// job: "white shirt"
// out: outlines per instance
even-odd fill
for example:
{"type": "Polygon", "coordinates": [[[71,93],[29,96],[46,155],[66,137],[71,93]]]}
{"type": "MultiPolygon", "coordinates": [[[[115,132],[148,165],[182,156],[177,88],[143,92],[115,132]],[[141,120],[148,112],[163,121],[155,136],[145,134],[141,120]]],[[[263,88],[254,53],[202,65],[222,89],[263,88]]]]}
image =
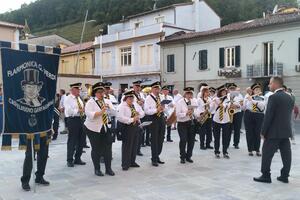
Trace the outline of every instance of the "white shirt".
{"type": "Polygon", "coordinates": [[[64,108],[64,101],[67,96],[66,95],[65,93],[63,96],[62,94],[60,101],[59,108],[64,108]]]}
{"type": "MultiPolygon", "coordinates": [[[[121,123],[128,124],[128,125],[132,123],[133,123],[133,118],[131,116],[131,109],[127,103],[123,101],[118,107],[117,118],[117,120],[121,122],[121,123]]],[[[135,102],[133,104],[135,108],[136,112],[140,113],[139,114],[139,117],[140,119],[144,117],[145,115],[145,114],[141,107],[135,102]]]]}
{"type": "Polygon", "coordinates": [[[215,109],[214,108],[211,104],[212,104],[213,100],[215,97],[216,96],[209,96],[210,107],[210,111],[212,115],[213,114],[215,113],[215,109]]]}
{"type": "Polygon", "coordinates": [[[257,97],[262,99],[260,100],[253,100],[253,99],[252,97],[250,101],[247,97],[247,100],[246,98],[244,102],[245,104],[245,109],[250,111],[253,112],[254,112],[253,110],[253,106],[254,104],[257,105],[257,112],[264,112],[265,108],[265,101],[264,96],[257,96],[257,97]]]}
{"type": "MultiPolygon", "coordinates": [[[[98,99],[96,97],[92,98],[94,97],[90,98],[86,105],[85,109],[86,119],[84,123],[85,126],[91,131],[100,133],[101,129],[102,129],[103,123],[102,116],[95,117],[95,113],[97,112],[101,112],[101,110],[97,103],[96,102],[98,99]]],[[[109,109],[107,110],[107,114],[110,116],[112,116],[116,114],[116,111],[110,100],[106,99],[104,99],[104,102],[107,106],[108,104],[109,109]]]]}
{"type": "MultiPolygon", "coordinates": [[[[64,103],[64,108],[65,108],[64,112],[66,117],[75,117],[80,116],[79,109],[77,101],[77,99],[74,95],[70,94],[71,95],[66,96],[63,105],[64,103]]],[[[81,99],[78,97],[82,108],[84,108],[84,105],[81,99]]]]}
{"type": "Polygon", "coordinates": [[[152,93],[146,97],[144,105],[144,111],[146,115],[153,115],[157,113],[158,112],[157,109],[156,102],[151,96],[151,95],[156,99],[157,97],[152,93]]]}
{"type": "Polygon", "coordinates": [[[181,99],[184,97],[182,95],[178,93],[176,96],[175,94],[173,98],[175,103],[176,103],[181,99]]]}
{"type": "MultiPolygon", "coordinates": [[[[179,100],[176,104],[176,111],[177,121],[180,122],[185,122],[191,120],[190,116],[187,115],[188,110],[188,106],[187,104],[188,100],[185,98],[183,98],[179,100]]],[[[191,105],[193,106],[197,106],[197,101],[194,99],[189,100],[191,101],[191,105]]]]}
{"type": "MultiPolygon", "coordinates": [[[[239,108],[236,108],[234,114],[242,111],[243,106],[242,105],[244,102],[244,98],[242,94],[238,93],[235,97],[234,95],[233,102],[233,104],[237,106],[239,108]]],[[[230,92],[228,95],[228,99],[230,99],[230,92]]]]}
{"type": "MultiPolygon", "coordinates": [[[[203,113],[205,112],[206,108],[205,109],[206,105],[204,104],[206,104],[202,98],[198,98],[200,99],[197,99],[198,107],[196,111],[197,114],[195,115],[198,117],[203,113]]],[[[208,111],[209,111],[211,114],[213,110],[214,111],[215,110],[211,108],[213,107],[210,105],[212,102],[209,97],[207,103],[209,107],[208,111]]]]}
{"type": "Polygon", "coordinates": [[[175,104],[173,99],[170,95],[166,95],[166,96],[162,94],[160,94],[160,97],[161,101],[166,100],[170,100],[171,102],[169,104],[165,105],[165,108],[164,113],[166,114],[167,118],[171,116],[171,115],[174,111],[175,106],[173,105],[175,104]]]}
{"type": "Polygon", "coordinates": [[[213,116],[213,121],[220,124],[225,124],[230,122],[230,117],[228,111],[228,110],[230,106],[230,101],[227,97],[223,102],[223,120],[220,120],[220,109],[221,109],[219,105],[221,102],[220,98],[216,97],[215,97],[211,105],[213,107],[211,108],[215,110],[214,118],[213,116]]]}

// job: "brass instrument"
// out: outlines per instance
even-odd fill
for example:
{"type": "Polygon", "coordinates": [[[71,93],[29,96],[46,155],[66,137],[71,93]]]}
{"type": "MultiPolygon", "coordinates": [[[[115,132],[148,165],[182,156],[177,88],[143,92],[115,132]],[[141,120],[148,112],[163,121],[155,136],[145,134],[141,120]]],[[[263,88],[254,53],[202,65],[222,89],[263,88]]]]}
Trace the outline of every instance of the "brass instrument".
{"type": "Polygon", "coordinates": [[[230,123],[233,123],[233,118],[235,111],[235,110],[233,107],[234,100],[233,102],[234,97],[230,97],[230,104],[231,104],[228,110],[229,115],[230,119],[230,123]]]}
{"type": "Polygon", "coordinates": [[[170,126],[176,122],[177,118],[176,113],[176,111],[175,108],[171,115],[167,118],[166,122],[167,126],[170,126]]]}
{"type": "Polygon", "coordinates": [[[85,84],[85,86],[87,89],[87,96],[90,97],[91,97],[92,93],[92,85],[90,84],[85,84]]]}
{"type": "Polygon", "coordinates": [[[205,106],[205,111],[201,114],[199,118],[197,119],[200,124],[203,125],[207,120],[208,119],[212,117],[211,113],[209,111],[209,103],[206,103],[205,106]]]}

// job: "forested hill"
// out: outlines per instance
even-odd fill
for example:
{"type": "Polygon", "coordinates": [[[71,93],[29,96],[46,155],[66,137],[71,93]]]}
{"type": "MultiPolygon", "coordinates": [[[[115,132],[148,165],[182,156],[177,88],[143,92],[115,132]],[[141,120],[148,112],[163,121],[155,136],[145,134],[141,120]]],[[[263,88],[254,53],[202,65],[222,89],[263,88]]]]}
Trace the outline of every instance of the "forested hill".
{"type": "MultiPolygon", "coordinates": [[[[89,20],[97,20],[96,24],[105,27],[105,25],[117,22],[124,17],[153,9],[154,0],[38,0],[30,4],[23,4],[21,8],[17,10],[5,13],[0,15],[0,20],[21,24],[24,24],[24,20],[27,19],[31,32],[35,33],[40,32],[47,33],[47,30],[51,30],[51,34],[52,32],[68,25],[78,24],[78,22],[82,22],[87,8],[89,11],[89,20]]],[[[263,12],[270,11],[273,9],[276,4],[285,4],[287,3],[296,5],[297,0],[205,0],[222,18],[222,25],[233,22],[261,17],[263,12]]],[[[176,3],[189,2],[192,0],[158,0],[157,7],[162,7],[176,3]]]]}

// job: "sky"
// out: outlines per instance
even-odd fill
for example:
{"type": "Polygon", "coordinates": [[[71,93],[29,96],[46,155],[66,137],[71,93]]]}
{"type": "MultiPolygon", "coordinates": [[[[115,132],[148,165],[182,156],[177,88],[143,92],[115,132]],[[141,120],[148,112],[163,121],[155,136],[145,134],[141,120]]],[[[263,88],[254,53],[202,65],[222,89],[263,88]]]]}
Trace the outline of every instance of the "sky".
{"type": "Polygon", "coordinates": [[[36,0],[1,0],[0,13],[3,13],[7,11],[19,9],[23,3],[27,3],[28,4],[36,0]]]}

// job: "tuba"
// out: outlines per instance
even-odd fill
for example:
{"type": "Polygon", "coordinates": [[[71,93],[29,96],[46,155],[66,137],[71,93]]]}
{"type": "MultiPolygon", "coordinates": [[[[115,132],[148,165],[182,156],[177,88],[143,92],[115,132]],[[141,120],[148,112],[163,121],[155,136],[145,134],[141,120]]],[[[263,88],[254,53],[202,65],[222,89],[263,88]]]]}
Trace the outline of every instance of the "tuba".
{"type": "Polygon", "coordinates": [[[90,97],[91,97],[92,93],[92,85],[87,83],[88,84],[85,84],[86,89],[87,87],[87,96],[90,97]]]}

